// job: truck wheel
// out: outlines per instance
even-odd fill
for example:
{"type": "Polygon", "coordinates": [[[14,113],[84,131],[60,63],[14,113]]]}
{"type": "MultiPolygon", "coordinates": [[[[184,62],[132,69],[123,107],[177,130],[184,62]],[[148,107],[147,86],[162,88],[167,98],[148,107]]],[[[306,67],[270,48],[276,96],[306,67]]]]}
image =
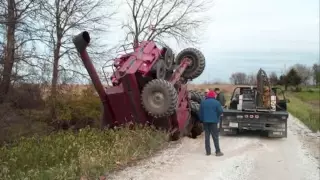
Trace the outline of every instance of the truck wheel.
{"type": "Polygon", "coordinates": [[[187,58],[191,60],[191,63],[184,72],[182,76],[187,79],[194,79],[201,75],[205,68],[205,58],[203,54],[198,50],[194,48],[187,48],[183,50],[177,55],[175,62],[178,64],[180,64],[184,58],[187,58]]]}
{"type": "Polygon", "coordinates": [[[189,92],[190,98],[191,100],[196,102],[200,104],[202,100],[204,100],[205,97],[200,93],[200,92],[191,90],[189,92]]]}
{"type": "Polygon", "coordinates": [[[141,94],[141,99],[143,108],[145,109],[148,114],[156,118],[158,118],[172,115],[175,112],[178,98],[177,93],[173,85],[169,82],[165,80],[161,79],[154,79],[144,86],[144,87],[141,94]]]}

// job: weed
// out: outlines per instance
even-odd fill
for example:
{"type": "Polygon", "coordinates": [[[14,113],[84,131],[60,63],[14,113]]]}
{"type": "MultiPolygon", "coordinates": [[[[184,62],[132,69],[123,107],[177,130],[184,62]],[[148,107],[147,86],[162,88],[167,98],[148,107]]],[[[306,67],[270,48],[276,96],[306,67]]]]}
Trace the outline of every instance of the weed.
{"type": "Polygon", "coordinates": [[[138,127],[131,131],[129,128],[123,128],[116,130],[102,130],[90,128],[81,129],[77,134],[71,131],[65,131],[41,137],[34,136],[30,138],[22,138],[13,144],[1,147],[0,162],[0,177],[7,180],[27,179],[34,180],[56,179],[57,180],[80,179],[83,175],[88,179],[94,179],[107,172],[112,171],[130,162],[147,156],[162,146],[166,140],[166,134],[147,127],[138,127]]]}
{"type": "Polygon", "coordinates": [[[320,111],[318,107],[313,106],[310,104],[304,101],[305,100],[313,99],[311,97],[304,95],[309,92],[302,92],[300,93],[288,93],[288,97],[290,98],[290,102],[288,105],[288,111],[301,120],[304,124],[308,126],[311,130],[316,131],[320,130],[320,111]]]}

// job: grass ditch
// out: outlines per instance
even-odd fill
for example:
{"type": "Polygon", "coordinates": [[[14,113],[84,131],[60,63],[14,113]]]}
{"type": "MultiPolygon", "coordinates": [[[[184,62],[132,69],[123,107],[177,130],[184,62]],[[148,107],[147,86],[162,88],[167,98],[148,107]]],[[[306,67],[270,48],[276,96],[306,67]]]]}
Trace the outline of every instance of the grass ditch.
{"type": "Polygon", "coordinates": [[[79,179],[84,176],[87,179],[96,179],[100,176],[106,173],[114,171],[132,162],[149,156],[154,152],[162,148],[167,140],[167,136],[165,132],[157,131],[152,128],[139,126],[132,130],[128,128],[123,128],[116,130],[102,130],[91,128],[82,129],[77,133],[70,131],[63,131],[49,135],[39,137],[35,136],[28,138],[22,138],[11,144],[0,147],[0,177],[7,180],[15,180],[19,179],[34,180],[45,180],[49,179],[62,180],[69,180],[79,179]]]}
{"type": "Polygon", "coordinates": [[[316,132],[316,131],[320,131],[320,114],[319,105],[311,103],[314,102],[319,102],[320,100],[319,96],[319,92],[308,92],[305,91],[301,92],[290,92],[286,93],[288,98],[290,99],[290,103],[288,103],[288,111],[296,117],[298,118],[307,126],[313,131],[316,132]]]}

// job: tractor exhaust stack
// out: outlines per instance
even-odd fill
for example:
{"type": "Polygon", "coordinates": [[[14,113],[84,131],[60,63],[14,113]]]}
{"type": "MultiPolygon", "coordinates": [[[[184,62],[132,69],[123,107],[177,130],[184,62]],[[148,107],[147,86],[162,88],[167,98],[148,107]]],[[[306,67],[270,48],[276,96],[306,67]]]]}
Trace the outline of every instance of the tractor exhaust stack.
{"type": "Polygon", "coordinates": [[[103,105],[103,109],[102,126],[105,126],[110,124],[109,122],[113,119],[112,112],[110,108],[109,101],[108,101],[106,92],[101,82],[94,66],[86,50],[87,47],[90,42],[90,37],[89,32],[85,31],[77,35],[72,39],[74,44],[76,48],[79,53],[83,63],[86,69],[99,96],[103,105]]]}

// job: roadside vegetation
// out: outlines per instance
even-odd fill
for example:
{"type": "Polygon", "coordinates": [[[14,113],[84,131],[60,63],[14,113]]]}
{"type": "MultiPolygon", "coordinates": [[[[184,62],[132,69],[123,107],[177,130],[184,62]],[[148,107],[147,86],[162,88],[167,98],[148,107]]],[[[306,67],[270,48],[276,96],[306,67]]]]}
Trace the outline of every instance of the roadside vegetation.
{"type": "Polygon", "coordinates": [[[0,177],[7,180],[25,179],[34,180],[57,179],[65,180],[70,179],[70,180],[79,179],[83,177],[87,179],[95,179],[102,175],[118,169],[131,162],[148,156],[156,150],[163,146],[166,138],[165,134],[154,130],[150,128],[136,127],[133,131],[128,128],[124,128],[117,130],[102,130],[87,128],[82,129],[76,133],[70,131],[60,132],[45,136],[34,136],[30,138],[23,138],[12,144],[0,148],[0,157],[1,161],[0,166],[0,177]]]}
{"type": "Polygon", "coordinates": [[[303,88],[301,92],[287,92],[287,95],[290,100],[290,103],[288,103],[288,111],[292,114],[298,118],[313,131],[320,131],[320,90],[319,86],[318,88],[303,88]]]}
{"type": "MultiPolygon", "coordinates": [[[[151,127],[144,127],[140,126],[132,127],[125,127],[115,130],[106,129],[102,130],[99,128],[100,114],[100,102],[93,88],[89,86],[82,89],[67,87],[60,91],[57,105],[58,120],[51,122],[48,118],[48,97],[41,101],[41,93],[34,97],[29,94],[23,94],[20,90],[31,89],[29,85],[19,87],[20,93],[27,97],[24,101],[15,101],[9,105],[7,104],[6,110],[1,115],[1,121],[8,125],[6,127],[2,127],[1,131],[0,164],[0,177],[7,180],[25,179],[34,180],[56,179],[61,180],[86,178],[87,179],[95,179],[100,176],[118,169],[139,159],[147,157],[165,145],[167,141],[167,136],[165,132],[159,131],[151,127]],[[26,100],[28,106],[23,106],[26,100]],[[14,116],[14,120],[10,119],[14,116]]],[[[36,92],[38,86],[33,86],[33,92],[36,92]]],[[[20,95],[16,92],[15,97],[20,95]]],[[[22,91],[25,93],[29,91],[22,91]]]]}

